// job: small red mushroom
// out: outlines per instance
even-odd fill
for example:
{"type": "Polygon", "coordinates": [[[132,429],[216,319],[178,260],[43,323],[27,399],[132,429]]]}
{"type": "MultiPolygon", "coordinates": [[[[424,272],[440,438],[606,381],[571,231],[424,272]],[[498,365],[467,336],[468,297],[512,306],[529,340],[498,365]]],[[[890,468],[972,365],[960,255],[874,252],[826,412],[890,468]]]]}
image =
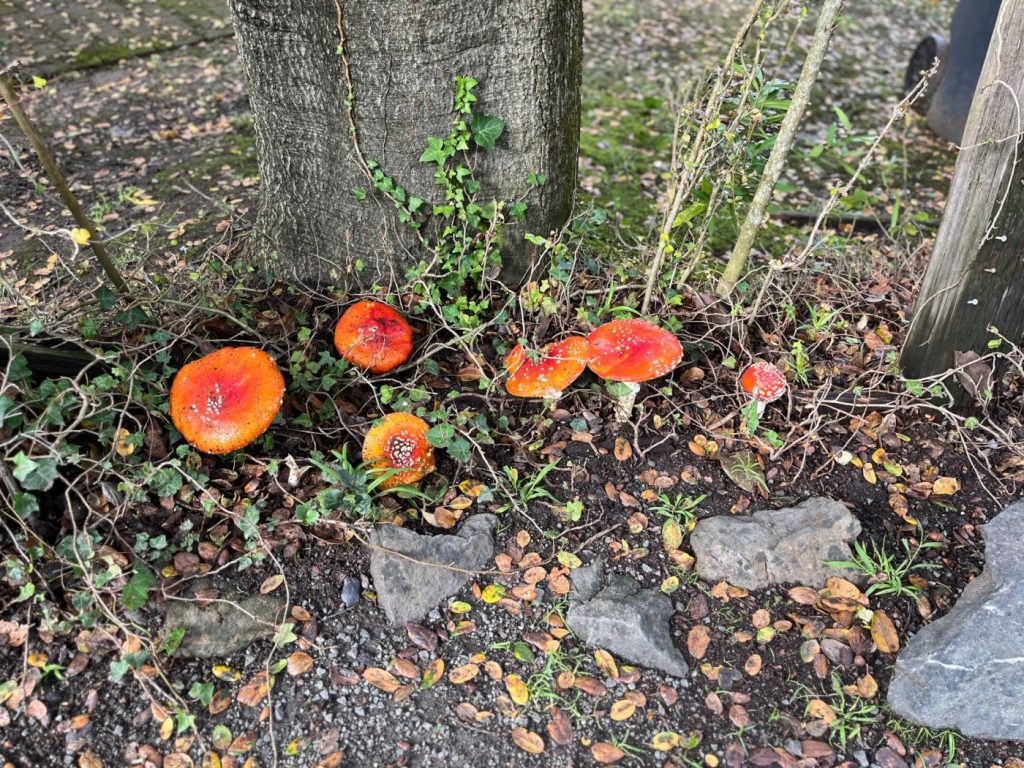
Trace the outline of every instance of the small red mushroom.
{"type": "Polygon", "coordinates": [[[353,365],[376,374],[388,372],[405,362],[410,356],[412,349],[412,329],[400,313],[388,305],[373,301],[361,301],[349,307],[337,323],[334,333],[334,344],[340,355],[353,365]]]}
{"type": "Polygon", "coordinates": [[[285,387],[283,376],[274,360],[265,351],[247,347],[227,347],[216,351],[186,365],[177,372],[170,390],[170,413],[173,423],[188,443],[204,453],[223,454],[242,448],[263,433],[269,426],[280,409],[285,387]]]}
{"type": "Polygon", "coordinates": [[[380,488],[385,489],[417,482],[436,468],[434,449],[427,439],[428,425],[421,419],[409,413],[395,412],[386,415],[369,429],[365,437],[362,449],[362,460],[374,468],[401,470],[380,483],[380,488]]]}
{"type": "Polygon", "coordinates": [[[574,336],[545,346],[540,350],[538,361],[531,360],[521,344],[516,346],[504,360],[509,374],[506,384],[506,391],[513,396],[524,397],[556,398],[581,375],[588,363],[590,353],[589,342],[584,337],[574,336]]]}
{"type": "Polygon", "coordinates": [[[594,373],[603,379],[621,382],[629,387],[630,393],[617,400],[615,412],[617,421],[626,421],[630,416],[636,395],[639,391],[639,383],[665,375],[677,366],[683,357],[683,349],[678,339],[670,332],[639,318],[612,321],[598,327],[587,337],[591,351],[589,366],[594,373]]]}
{"type": "Polygon", "coordinates": [[[757,412],[759,416],[763,414],[766,404],[782,397],[787,388],[787,382],[781,371],[775,366],[768,362],[760,361],[749,365],[740,375],[739,382],[742,390],[758,403],[757,412]]]}

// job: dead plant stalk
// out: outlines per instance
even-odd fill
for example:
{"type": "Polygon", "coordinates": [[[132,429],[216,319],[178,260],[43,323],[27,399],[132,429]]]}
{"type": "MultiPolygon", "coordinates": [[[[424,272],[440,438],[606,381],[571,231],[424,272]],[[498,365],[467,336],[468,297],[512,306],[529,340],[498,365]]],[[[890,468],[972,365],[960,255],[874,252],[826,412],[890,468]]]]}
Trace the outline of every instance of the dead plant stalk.
{"type": "Polygon", "coordinates": [[[837,21],[845,4],[845,0],[825,0],[822,6],[813,38],[789,106],[729,260],[717,286],[716,293],[720,298],[727,298],[744,273],[754,241],[766,217],[767,208],[777,183],[785,166],[799,126],[810,100],[812,88],[816,82],[837,21]]]}
{"type": "Polygon", "coordinates": [[[701,160],[708,132],[705,128],[719,116],[727,91],[728,77],[733,71],[733,64],[750,31],[756,22],[764,4],[764,0],[754,0],[751,9],[733,40],[725,60],[719,70],[709,95],[702,124],[696,134],[670,199],[669,211],[663,220],[654,257],[649,268],[641,312],[645,315],[649,309],[654,290],[660,275],[674,223],[682,206],[701,177],[697,170],[702,167],[701,160]]]}

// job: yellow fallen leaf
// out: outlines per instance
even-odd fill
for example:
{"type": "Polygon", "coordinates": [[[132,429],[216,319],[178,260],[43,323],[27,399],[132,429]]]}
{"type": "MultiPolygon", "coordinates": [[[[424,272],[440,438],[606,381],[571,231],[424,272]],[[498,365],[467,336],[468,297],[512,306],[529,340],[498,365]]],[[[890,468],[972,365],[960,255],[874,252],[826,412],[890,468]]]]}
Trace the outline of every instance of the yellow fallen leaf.
{"type": "Polygon", "coordinates": [[[135,444],[127,441],[131,434],[129,430],[122,428],[117,432],[116,451],[121,457],[127,457],[133,454],[135,450],[135,444]]]}
{"type": "Polygon", "coordinates": [[[934,481],[932,488],[932,493],[936,495],[951,495],[960,490],[961,486],[958,479],[951,477],[940,477],[934,481]]]}
{"type": "Polygon", "coordinates": [[[397,690],[400,686],[398,680],[389,672],[383,669],[374,667],[370,667],[363,672],[362,677],[371,685],[386,692],[391,693],[397,690]]]}
{"type": "Polygon", "coordinates": [[[454,684],[462,684],[474,678],[479,674],[480,668],[476,663],[470,663],[453,669],[449,674],[449,680],[454,684]]]}
{"type": "Polygon", "coordinates": [[[862,469],[863,478],[870,484],[876,484],[877,478],[873,465],[870,463],[865,463],[862,469]]]}
{"type": "Polygon", "coordinates": [[[595,663],[610,679],[617,680],[619,676],[619,672],[617,664],[611,654],[607,651],[603,649],[597,649],[594,653],[595,663]]]}
{"type": "Polygon", "coordinates": [[[420,686],[423,689],[427,689],[433,686],[443,676],[445,668],[445,662],[441,659],[434,659],[427,667],[424,672],[420,686]]]}
{"type": "Polygon", "coordinates": [[[636,712],[636,706],[633,702],[626,699],[620,699],[612,704],[609,714],[611,719],[615,721],[623,721],[628,719],[636,712]]]}
{"type": "Polygon", "coordinates": [[[82,246],[86,245],[90,242],[91,236],[89,231],[83,228],[76,227],[71,230],[71,237],[75,243],[82,246]]]}
{"type": "Polygon", "coordinates": [[[680,741],[680,737],[678,733],[670,731],[663,731],[656,734],[652,740],[652,745],[655,750],[663,752],[669,751],[679,745],[680,741]]]}
{"type": "Polygon", "coordinates": [[[499,602],[505,595],[505,589],[501,584],[492,583],[483,589],[481,593],[481,599],[486,603],[491,604],[499,602]]]}
{"type": "Polygon", "coordinates": [[[870,627],[872,638],[878,648],[882,653],[891,654],[896,653],[900,647],[900,640],[894,624],[882,610],[875,610],[872,617],[870,627]]]}
{"type": "Polygon", "coordinates": [[[529,699],[529,691],[527,686],[523,680],[516,674],[510,674],[505,677],[505,686],[514,703],[521,706],[527,703],[529,699]]]}

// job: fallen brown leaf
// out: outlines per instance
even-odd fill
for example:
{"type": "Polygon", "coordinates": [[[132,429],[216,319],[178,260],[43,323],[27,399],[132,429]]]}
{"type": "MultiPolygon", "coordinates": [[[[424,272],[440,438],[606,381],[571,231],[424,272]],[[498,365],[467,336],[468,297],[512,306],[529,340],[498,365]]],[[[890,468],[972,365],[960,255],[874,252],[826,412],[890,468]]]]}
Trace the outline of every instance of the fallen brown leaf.
{"type": "Polygon", "coordinates": [[[597,742],[591,748],[591,752],[595,761],[602,764],[612,764],[617,762],[625,757],[626,753],[612,744],[605,742],[597,742]]]}
{"type": "Polygon", "coordinates": [[[531,754],[540,754],[544,752],[545,746],[542,738],[537,734],[527,730],[522,727],[517,727],[513,729],[511,734],[513,742],[521,749],[531,754]]]}

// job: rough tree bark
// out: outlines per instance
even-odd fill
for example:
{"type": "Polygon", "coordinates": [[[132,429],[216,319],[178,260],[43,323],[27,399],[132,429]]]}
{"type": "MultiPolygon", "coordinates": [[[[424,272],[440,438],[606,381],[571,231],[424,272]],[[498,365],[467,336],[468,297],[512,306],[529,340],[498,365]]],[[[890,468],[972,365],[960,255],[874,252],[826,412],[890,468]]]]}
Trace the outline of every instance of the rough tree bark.
{"type": "Polygon", "coordinates": [[[937,374],[954,366],[954,352],[985,352],[991,324],[1016,344],[1024,337],[1024,178],[1024,36],[1024,0],[1004,0],[970,112],[949,195],[934,249],[915,304],[911,328],[900,360],[905,375],[911,379],[937,374]]]}
{"type": "MultiPolygon", "coordinates": [[[[507,125],[496,149],[479,153],[476,162],[484,199],[514,199],[528,191],[527,175],[544,173],[548,184],[529,193],[525,230],[546,235],[564,223],[570,211],[575,185],[579,129],[582,28],[581,0],[251,0],[229,0],[239,49],[248,82],[261,175],[261,190],[254,243],[256,256],[273,275],[312,283],[385,281],[416,239],[397,221],[392,203],[374,195],[359,203],[352,190],[369,186],[355,154],[346,109],[348,89],[339,44],[339,10],[354,93],[353,111],[361,153],[413,194],[431,202],[439,200],[433,165],[417,162],[429,136],[447,137],[452,118],[453,79],[458,74],[478,79],[479,111],[505,120],[507,125]]],[[[529,253],[520,228],[506,232],[503,278],[514,281],[528,269],[529,253]]]]}

